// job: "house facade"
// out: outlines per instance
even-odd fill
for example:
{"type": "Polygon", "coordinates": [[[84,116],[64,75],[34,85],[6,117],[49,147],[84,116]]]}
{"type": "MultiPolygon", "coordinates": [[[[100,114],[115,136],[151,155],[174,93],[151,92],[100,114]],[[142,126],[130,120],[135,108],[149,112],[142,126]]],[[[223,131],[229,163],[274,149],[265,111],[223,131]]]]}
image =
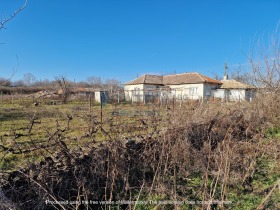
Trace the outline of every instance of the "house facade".
{"type": "Polygon", "coordinates": [[[140,77],[125,84],[124,87],[126,101],[139,102],[144,102],[159,100],[164,100],[168,98],[183,99],[197,99],[202,100],[207,99],[211,97],[211,91],[218,88],[222,83],[219,81],[198,73],[194,72],[192,73],[188,73],[168,75],[164,76],[152,75],[144,75],[140,77]]]}

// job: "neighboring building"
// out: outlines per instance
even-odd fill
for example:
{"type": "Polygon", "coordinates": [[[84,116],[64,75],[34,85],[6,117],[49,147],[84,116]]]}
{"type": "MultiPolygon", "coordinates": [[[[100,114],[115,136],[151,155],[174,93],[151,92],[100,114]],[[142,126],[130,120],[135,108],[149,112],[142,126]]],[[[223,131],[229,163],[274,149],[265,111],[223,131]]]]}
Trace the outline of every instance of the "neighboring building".
{"type": "MultiPolygon", "coordinates": [[[[88,98],[90,95],[94,101],[100,103],[103,97],[108,97],[108,91],[98,88],[88,88],[78,87],[74,87],[69,90],[69,93],[72,99],[78,97],[84,97],[88,98]]],[[[57,91],[58,96],[59,95],[63,94],[63,90],[61,89],[57,91]]]]}
{"type": "Polygon", "coordinates": [[[127,101],[137,102],[144,102],[157,99],[161,100],[168,97],[170,98],[174,97],[177,99],[181,98],[184,99],[207,99],[211,97],[211,91],[218,88],[222,83],[219,81],[198,73],[194,72],[195,73],[187,73],[168,75],[164,76],[152,75],[145,75],[138,78],[125,84],[124,89],[125,93],[125,97],[127,101]]]}
{"type": "Polygon", "coordinates": [[[227,75],[225,75],[223,80],[221,80],[222,84],[218,89],[214,90],[212,90],[212,96],[215,98],[220,98],[224,101],[245,101],[243,100],[251,101],[253,97],[254,99],[256,87],[255,89],[255,87],[238,81],[233,79],[229,80],[227,77],[227,75]]]}
{"type": "Polygon", "coordinates": [[[103,90],[95,90],[94,93],[94,101],[100,103],[104,101],[107,101],[107,98],[108,92],[103,90]]]}

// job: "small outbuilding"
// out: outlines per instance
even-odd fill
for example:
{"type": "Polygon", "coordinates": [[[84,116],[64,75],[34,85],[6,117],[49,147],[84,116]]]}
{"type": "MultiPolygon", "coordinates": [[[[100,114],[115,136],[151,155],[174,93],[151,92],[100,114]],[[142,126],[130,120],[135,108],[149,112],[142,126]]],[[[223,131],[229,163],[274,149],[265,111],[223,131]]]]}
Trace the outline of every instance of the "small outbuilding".
{"type": "Polygon", "coordinates": [[[108,93],[107,91],[101,90],[95,90],[94,93],[94,101],[99,103],[106,101],[107,101],[108,93]]]}
{"type": "Polygon", "coordinates": [[[243,83],[238,81],[234,79],[231,79],[229,80],[226,75],[222,81],[221,79],[222,84],[220,87],[214,90],[212,90],[212,96],[215,98],[220,98],[224,101],[245,101],[243,100],[251,101],[255,96],[256,89],[254,86],[243,83]]]}

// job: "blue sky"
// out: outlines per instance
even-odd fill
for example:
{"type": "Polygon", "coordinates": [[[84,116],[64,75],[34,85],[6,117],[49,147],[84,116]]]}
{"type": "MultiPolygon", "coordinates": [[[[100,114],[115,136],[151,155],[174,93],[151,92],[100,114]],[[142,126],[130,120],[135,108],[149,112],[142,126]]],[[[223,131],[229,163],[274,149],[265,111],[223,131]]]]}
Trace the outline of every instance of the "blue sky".
{"type": "MultiPolygon", "coordinates": [[[[189,1],[185,0],[57,0],[29,0],[27,8],[6,25],[6,29],[0,31],[0,77],[8,77],[17,65],[17,56],[19,64],[18,69],[12,80],[21,79],[25,73],[31,73],[38,79],[52,79],[56,76],[63,75],[72,80],[81,81],[90,76],[100,76],[104,79],[109,78],[115,78],[125,82],[145,73],[173,73],[192,72],[196,71],[212,77],[214,72],[222,76],[224,63],[228,63],[231,71],[235,65],[246,63],[248,55],[258,39],[263,39],[265,43],[269,37],[275,30],[280,20],[280,0],[234,0],[230,1],[220,0],[189,1]]],[[[24,0],[0,0],[0,17],[10,14],[23,4],[24,0]]]]}

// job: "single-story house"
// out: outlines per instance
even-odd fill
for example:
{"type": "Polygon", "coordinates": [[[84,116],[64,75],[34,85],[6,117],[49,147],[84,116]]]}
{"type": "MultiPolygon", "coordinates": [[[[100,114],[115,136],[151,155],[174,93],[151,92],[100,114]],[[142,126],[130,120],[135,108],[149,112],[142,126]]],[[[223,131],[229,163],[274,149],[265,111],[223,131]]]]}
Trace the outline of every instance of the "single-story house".
{"type": "Polygon", "coordinates": [[[190,73],[174,74],[165,76],[153,75],[149,75],[147,74],[129,82],[124,85],[125,97],[127,101],[138,102],[144,102],[152,98],[158,97],[160,99],[167,98],[186,99],[199,99],[203,100],[211,97],[211,91],[218,88],[222,83],[222,82],[212,78],[206,76],[196,72],[190,73]]]}

